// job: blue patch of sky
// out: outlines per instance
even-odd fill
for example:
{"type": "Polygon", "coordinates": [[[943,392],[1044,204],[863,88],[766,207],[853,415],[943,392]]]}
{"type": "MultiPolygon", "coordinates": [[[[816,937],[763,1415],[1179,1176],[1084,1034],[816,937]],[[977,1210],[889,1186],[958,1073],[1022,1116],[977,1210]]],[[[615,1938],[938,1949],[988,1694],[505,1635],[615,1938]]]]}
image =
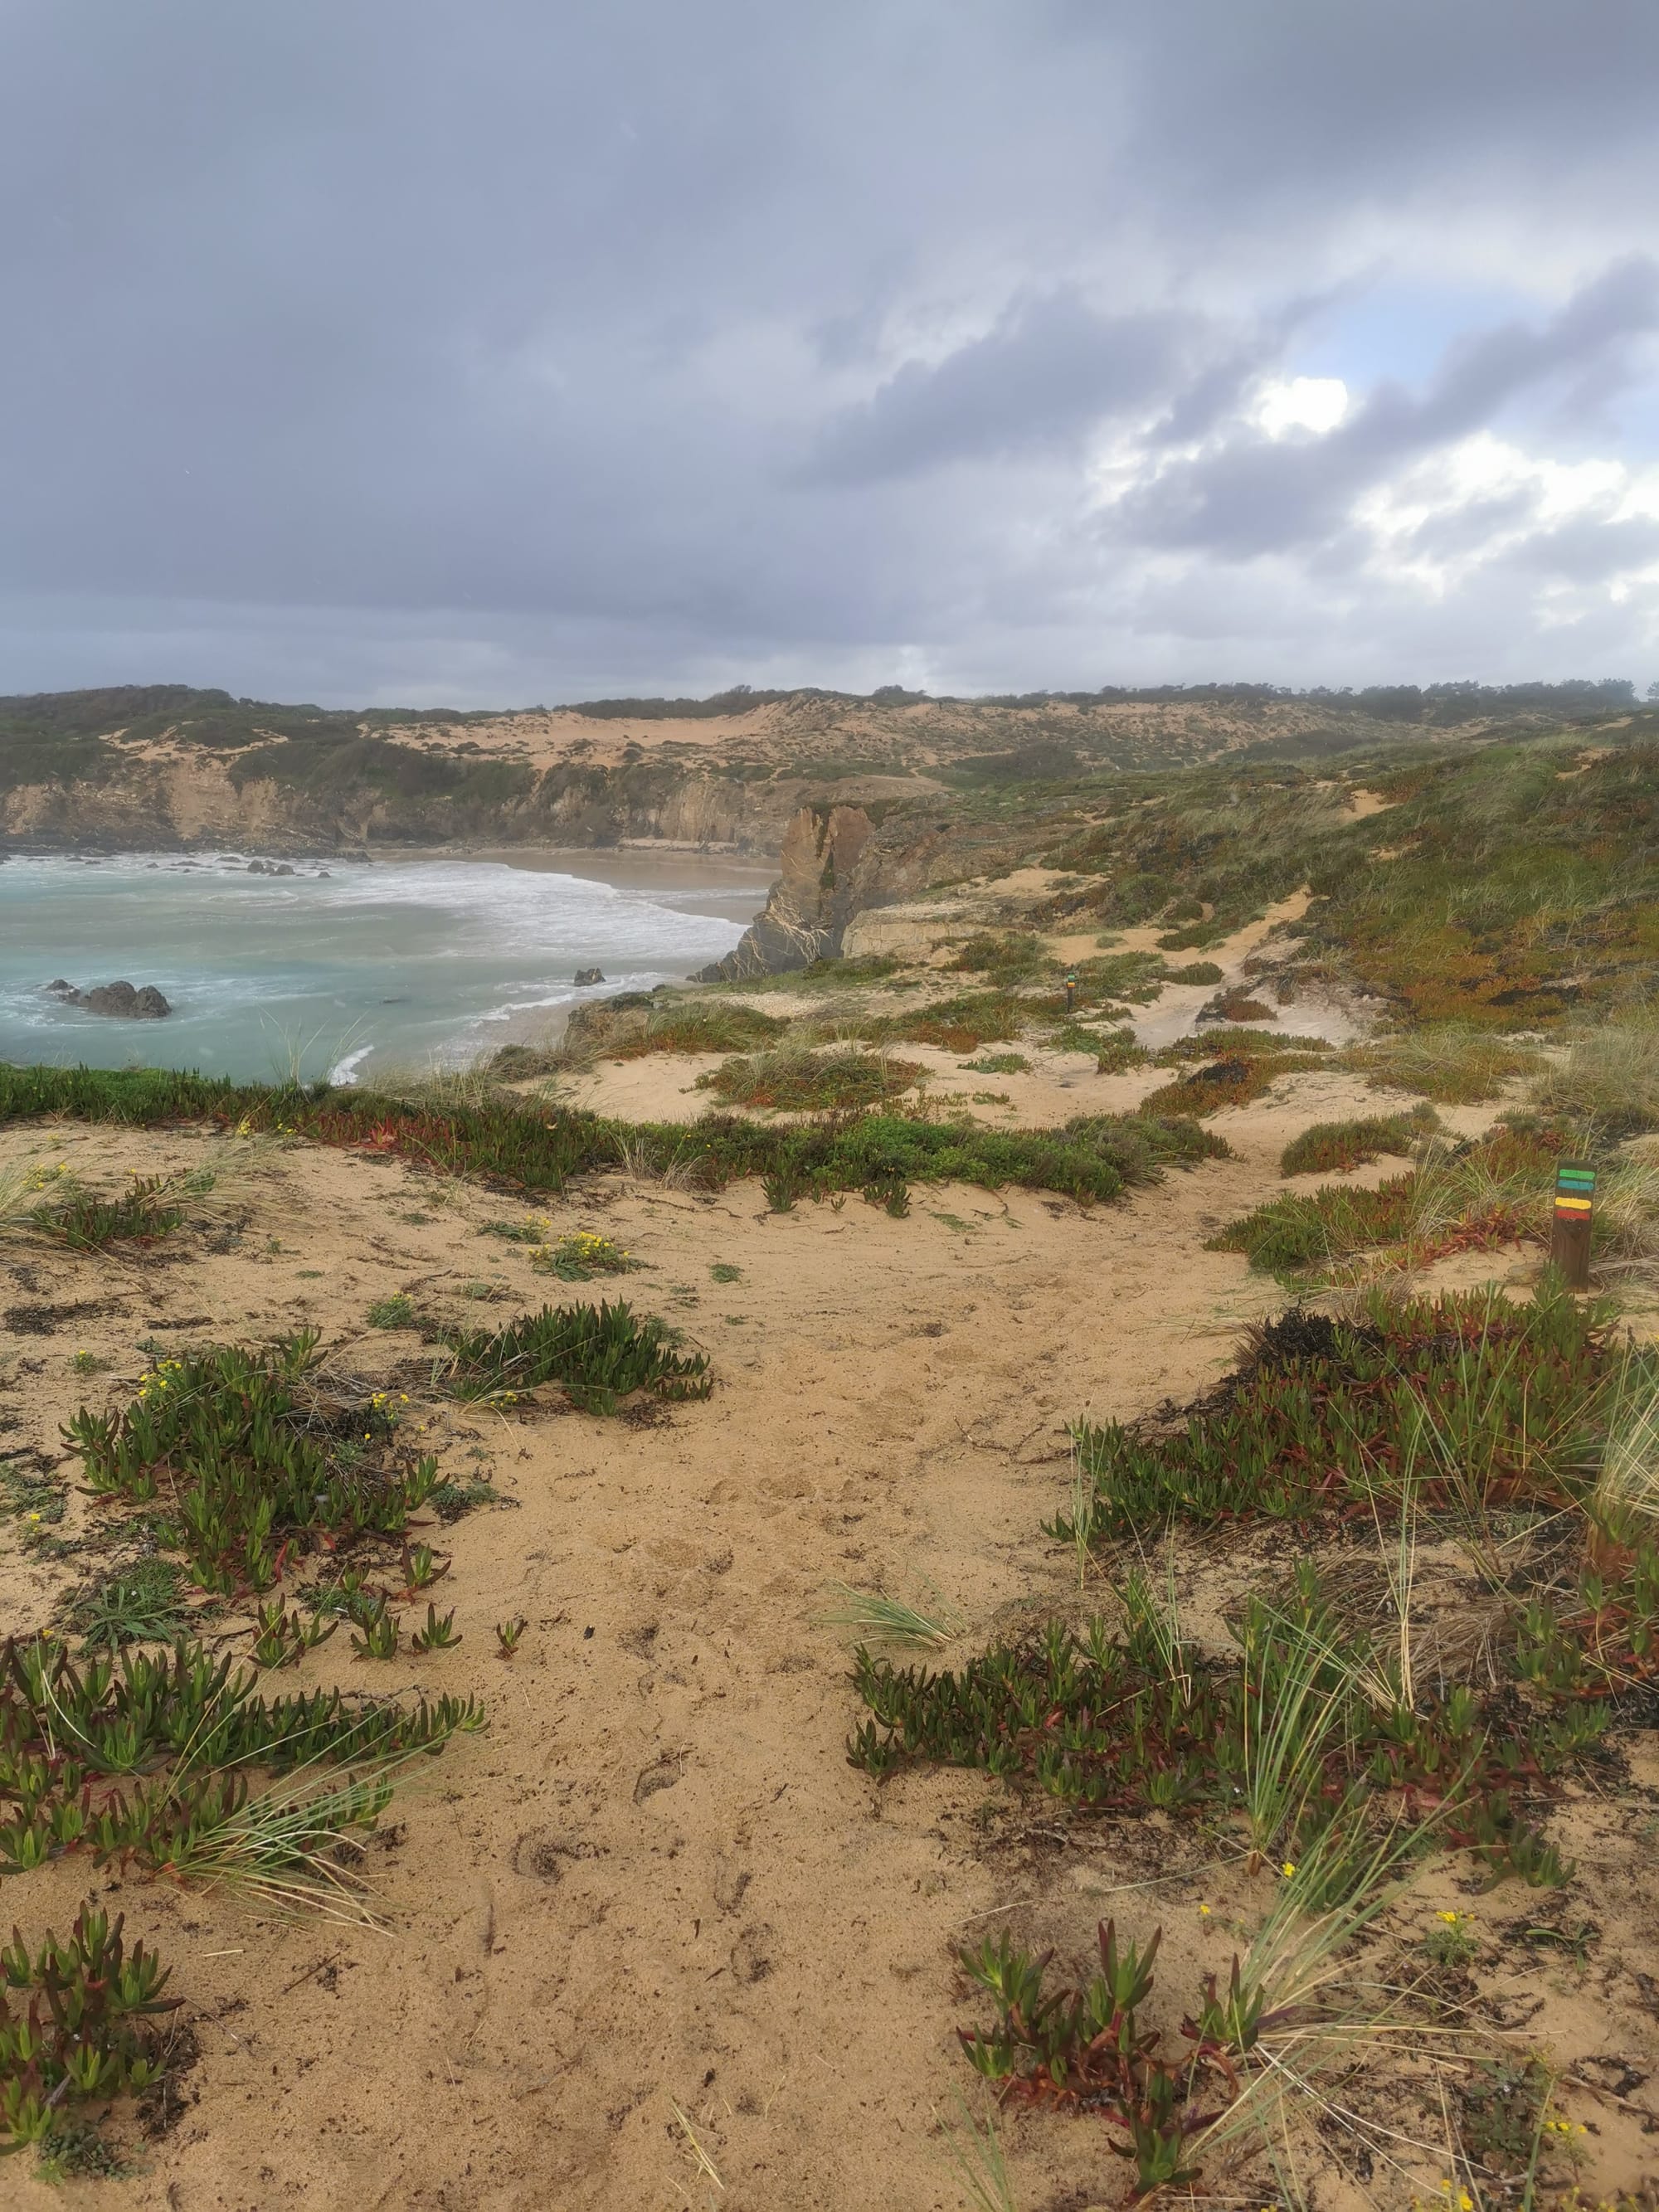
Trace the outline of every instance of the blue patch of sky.
{"type": "MultiPolygon", "coordinates": [[[[1557,302],[1507,288],[1477,289],[1423,283],[1402,277],[1382,276],[1365,289],[1345,295],[1309,321],[1284,364],[1287,375],[1341,378],[1348,387],[1351,406],[1387,379],[1419,391],[1431,380],[1448,353],[1459,341],[1513,322],[1534,324],[1547,317],[1557,302]]],[[[1493,420],[1498,428],[1530,417],[1544,430],[1544,442],[1554,451],[1610,453],[1638,463],[1659,457],[1659,372],[1642,376],[1597,401],[1583,418],[1561,410],[1562,387],[1527,394],[1493,420]]]]}

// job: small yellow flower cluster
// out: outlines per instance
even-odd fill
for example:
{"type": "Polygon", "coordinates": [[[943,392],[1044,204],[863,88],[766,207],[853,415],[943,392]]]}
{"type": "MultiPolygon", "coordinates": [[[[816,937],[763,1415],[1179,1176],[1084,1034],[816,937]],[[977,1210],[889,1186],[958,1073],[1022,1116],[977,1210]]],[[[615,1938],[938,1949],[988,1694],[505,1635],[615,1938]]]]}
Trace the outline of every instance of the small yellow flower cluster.
{"type": "Polygon", "coordinates": [[[1471,1915],[1453,1910],[1443,1910],[1436,1913],[1436,1919],[1447,1926],[1461,1932],[1468,1927],[1471,1915]]]}
{"type": "Polygon", "coordinates": [[[619,1251],[612,1240],[600,1234],[584,1231],[576,1232],[561,1241],[578,1256],[605,1257],[613,1255],[623,1258],[629,1256],[626,1251],[619,1251]]]}
{"type": "Polygon", "coordinates": [[[1588,2131],[1584,2125],[1570,2122],[1564,2118],[1547,2118],[1542,2124],[1542,2131],[1563,2138],[1585,2136],[1588,2131]]]}
{"type": "Polygon", "coordinates": [[[161,1398],[175,1384],[184,1364],[177,1359],[164,1359],[139,1380],[138,1395],[141,1403],[148,1403],[161,1398]]]}

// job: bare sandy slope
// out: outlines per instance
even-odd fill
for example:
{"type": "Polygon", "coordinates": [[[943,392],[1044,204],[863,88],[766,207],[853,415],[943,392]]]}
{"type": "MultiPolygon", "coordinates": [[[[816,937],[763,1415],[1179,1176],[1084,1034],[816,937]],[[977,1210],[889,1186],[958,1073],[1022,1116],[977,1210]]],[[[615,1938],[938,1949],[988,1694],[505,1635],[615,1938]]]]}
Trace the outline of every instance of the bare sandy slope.
{"type": "MultiPolygon", "coordinates": [[[[553,1227],[605,1230],[647,1262],[628,1294],[678,1321],[714,1356],[720,1389],[662,1423],[426,1411],[447,1473],[492,1472],[509,1501],[441,1531],[462,1644],[425,1659],[354,1662],[342,1635],[307,1660],[300,1681],[483,1694],[491,1725],[419,1769],[369,1859],[392,1922],[386,1932],[256,1920],[228,1896],[90,1878],[173,1962],[201,2057],[185,2078],[185,2109],[134,2180],[49,2190],[9,2166],[9,2203],[149,2208],[564,2208],[587,2212],[717,2204],[746,2212],[941,2212],[964,2201],[940,2158],[935,2115],[971,2080],[953,2033],[979,2015],[951,1983],[955,1948],[997,1925],[1080,1956],[1102,1913],[1164,1922],[1170,2038],[1202,1971],[1225,1971],[1234,1919],[1260,1915],[1269,1876],[1218,1875],[1193,1836],[1150,1822],[1107,1821],[1066,1848],[1038,1804],[964,1774],[908,1775],[878,1789],[844,1762],[854,1706],[842,1632],[820,1621],[833,1580],[959,1606],[971,1641],[1053,1608],[1110,1603],[1038,1529],[1066,1497],[1068,1421],[1085,1412],[1127,1416],[1203,1387],[1225,1365],[1241,1325],[1283,1303],[1273,1283],[1201,1247],[1211,1229],[1267,1194],[1285,1136],[1364,1095],[1319,1074],[1292,1079],[1292,1098],[1220,1120],[1240,1154],[1092,1212],[1034,1194],[917,1188],[904,1221],[851,1200],[769,1216],[752,1185],[705,1198],[605,1177],[550,1209],[553,1227]],[[493,1624],[518,1613],[531,1624],[511,1665],[495,1656],[493,1624]],[[723,2189],[700,2170],[673,2106],[687,2115],[723,2189]]],[[[15,1356],[0,1444],[57,1452],[57,1425],[82,1397],[122,1399],[146,1361],[135,1346],[318,1325],[340,1366],[418,1382],[416,1338],[365,1329],[368,1302],[404,1290],[440,1312],[508,1315],[546,1295],[523,1249],[477,1232],[524,1209],[386,1161],[303,1149],[282,1156],[238,1247],[129,1266],[9,1247],[0,1255],[0,1336],[15,1356]],[[78,1347],[113,1363],[89,1385],[68,1370],[78,1347]]],[[[1626,1960],[1614,1938],[1644,1806],[1622,1796],[1569,1816],[1605,1945],[1590,1971],[1549,1956],[1536,1976],[1574,2051],[1659,2060],[1659,2036],[1627,1969],[1653,1965],[1644,1937],[1626,1960]]],[[[1006,2123],[1020,2205],[1071,2212],[1121,2203],[1125,2179],[1097,2124],[1030,2118],[1006,2123]]],[[[69,1157],[90,1181],[190,1160],[196,1138],[8,1129],[0,1156],[69,1157]]],[[[8,1627],[35,1628],[77,1561],[32,1565],[0,1522],[0,1605],[8,1627]]],[[[1628,2182],[1648,2161],[1626,2107],[1571,2092],[1563,2108],[1595,2124],[1590,2173],[1628,2182]]],[[[90,1876],[83,1860],[6,1883],[5,1917],[64,1924],[90,1876]]],[[[64,1534],[97,1510],[76,1498],[64,1534]]],[[[1365,2201],[1328,2186],[1322,2206],[1365,2201]]]]}

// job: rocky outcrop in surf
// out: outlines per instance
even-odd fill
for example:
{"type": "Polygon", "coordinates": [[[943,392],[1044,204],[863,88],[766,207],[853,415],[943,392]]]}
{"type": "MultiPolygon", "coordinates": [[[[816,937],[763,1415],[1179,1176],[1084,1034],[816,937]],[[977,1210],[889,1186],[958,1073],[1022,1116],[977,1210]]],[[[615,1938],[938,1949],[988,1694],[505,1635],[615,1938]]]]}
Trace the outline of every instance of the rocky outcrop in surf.
{"type": "Polygon", "coordinates": [[[45,988],[62,1002],[96,1014],[127,1019],[159,1019],[169,1016],[173,1009],[161,990],[153,984],[137,988],[124,978],[83,992],[60,977],[45,988]]]}

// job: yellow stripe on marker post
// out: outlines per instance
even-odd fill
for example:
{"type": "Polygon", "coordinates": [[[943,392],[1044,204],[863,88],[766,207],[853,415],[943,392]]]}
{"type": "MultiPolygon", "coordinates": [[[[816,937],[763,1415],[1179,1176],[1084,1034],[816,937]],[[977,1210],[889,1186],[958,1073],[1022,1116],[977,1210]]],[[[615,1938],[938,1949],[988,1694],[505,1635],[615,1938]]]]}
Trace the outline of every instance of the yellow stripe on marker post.
{"type": "Polygon", "coordinates": [[[1558,1168],[1551,1252],[1551,1262],[1560,1269],[1569,1288],[1580,1291],[1589,1288],[1595,1170],[1585,1164],[1563,1162],[1558,1168]]]}

